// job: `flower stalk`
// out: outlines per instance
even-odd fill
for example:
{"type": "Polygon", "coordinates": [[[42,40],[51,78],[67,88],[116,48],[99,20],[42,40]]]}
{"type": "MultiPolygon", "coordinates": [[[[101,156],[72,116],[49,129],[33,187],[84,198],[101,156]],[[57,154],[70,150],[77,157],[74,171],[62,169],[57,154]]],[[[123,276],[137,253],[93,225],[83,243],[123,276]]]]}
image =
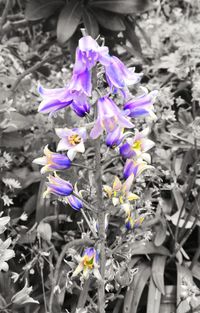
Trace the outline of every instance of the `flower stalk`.
{"type": "Polygon", "coordinates": [[[99,283],[98,288],[98,303],[99,311],[100,313],[104,313],[105,311],[105,290],[104,286],[105,272],[105,263],[106,259],[105,246],[105,240],[106,236],[105,229],[105,211],[103,197],[103,193],[101,163],[101,154],[100,152],[101,142],[99,137],[95,142],[95,176],[96,190],[97,204],[98,214],[97,212],[99,229],[98,228],[99,239],[100,261],[100,272],[102,279],[99,283]]]}

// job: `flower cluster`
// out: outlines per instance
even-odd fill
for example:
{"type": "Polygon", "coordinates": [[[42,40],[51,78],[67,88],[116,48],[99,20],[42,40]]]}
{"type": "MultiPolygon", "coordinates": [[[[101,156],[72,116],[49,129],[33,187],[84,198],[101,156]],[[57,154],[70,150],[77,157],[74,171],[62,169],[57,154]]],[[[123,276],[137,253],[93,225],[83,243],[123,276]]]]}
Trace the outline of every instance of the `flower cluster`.
{"type": "MultiPolygon", "coordinates": [[[[139,96],[133,96],[129,90],[129,86],[133,85],[137,86],[142,76],[135,72],[134,68],[128,68],[116,57],[110,55],[107,47],[99,45],[91,36],[84,36],[79,40],[79,44],[76,53],[76,57],[72,75],[70,82],[62,88],[50,89],[46,89],[39,85],[38,91],[42,99],[38,109],[39,112],[52,114],[64,108],[72,109],[77,116],[81,118],[87,117],[93,123],[88,123],[82,127],[77,127],[72,129],[66,128],[56,128],[55,131],[60,140],[57,146],[57,152],[51,152],[47,145],[44,149],[44,156],[34,160],[34,163],[42,165],[41,174],[51,171],[55,173],[48,176],[47,189],[43,195],[53,194],[59,196],[74,209],[78,210],[82,209],[84,205],[76,186],[74,188],[71,183],[58,176],[56,172],[59,171],[67,170],[72,166],[77,154],[83,154],[85,151],[85,142],[88,140],[95,140],[102,136],[106,145],[119,153],[125,163],[123,173],[123,181],[116,176],[112,186],[104,185],[104,191],[106,195],[112,202],[115,207],[118,206],[124,210],[126,216],[125,225],[128,230],[136,227],[141,224],[144,218],[135,219],[133,212],[133,208],[132,201],[138,200],[139,196],[132,192],[131,189],[136,178],[144,171],[153,167],[148,164],[152,161],[148,152],[154,145],[153,141],[147,138],[150,131],[148,127],[140,131],[135,128],[133,119],[147,117],[151,119],[156,119],[153,105],[158,91],[148,92],[146,88],[141,88],[142,92],[139,96]],[[108,84],[104,91],[98,87],[98,68],[104,75],[104,81],[108,84]],[[93,96],[93,90],[94,88],[99,96],[94,105],[93,96]],[[97,80],[96,87],[92,84],[97,80]],[[117,100],[120,97],[122,104],[117,100]]],[[[98,252],[92,247],[85,250],[78,266],[74,273],[74,276],[83,271],[83,276],[87,278],[91,270],[97,278],[99,278],[98,265],[98,252]]],[[[108,217],[109,213],[105,215],[108,217]]]]}

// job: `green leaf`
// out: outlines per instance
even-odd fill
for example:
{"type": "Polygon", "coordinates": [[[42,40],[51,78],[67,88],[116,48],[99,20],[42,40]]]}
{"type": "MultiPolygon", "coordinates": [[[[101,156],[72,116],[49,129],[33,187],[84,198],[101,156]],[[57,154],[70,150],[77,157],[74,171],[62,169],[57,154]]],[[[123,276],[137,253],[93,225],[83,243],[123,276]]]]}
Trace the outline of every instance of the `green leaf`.
{"type": "Polygon", "coordinates": [[[100,25],[105,28],[114,31],[124,31],[126,28],[122,18],[118,15],[114,13],[110,12],[106,12],[105,10],[98,9],[97,11],[93,10],[93,13],[100,25]]]}
{"type": "Polygon", "coordinates": [[[61,12],[58,19],[57,30],[57,36],[58,42],[62,45],[66,43],[74,33],[76,30],[77,26],[78,26],[82,16],[82,6],[79,0],[71,0],[71,1],[67,3],[61,12]]]}
{"type": "Polygon", "coordinates": [[[146,1],[126,0],[99,0],[93,1],[91,0],[89,3],[90,6],[101,8],[106,10],[109,11],[121,14],[130,14],[137,13],[142,11],[148,7],[148,1],[146,0],[146,1]]]}
{"type": "Polygon", "coordinates": [[[85,27],[88,34],[95,39],[99,34],[99,26],[94,16],[91,11],[84,9],[83,12],[83,23],[85,27]]]}
{"type": "Polygon", "coordinates": [[[155,256],[153,260],[152,269],[152,277],[154,282],[156,286],[163,295],[165,294],[164,281],[164,273],[166,260],[166,256],[155,256]]]}
{"type": "Polygon", "coordinates": [[[170,255],[170,254],[169,250],[162,246],[156,247],[153,242],[143,242],[139,241],[141,242],[134,242],[133,244],[129,245],[129,249],[133,250],[131,251],[132,255],[144,255],[151,254],[166,255],[166,256],[170,255]]]}
{"type": "Polygon", "coordinates": [[[43,18],[46,18],[50,16],[55,13],[55,11],[63,6],[65,2],[62,0],[29,0],[27,3],[25,10],[25,18],[28,20],[32,21],[39,20],[43,18]]]}
{"type": "Polygon", "coordinates": [[[155,313],[159,313],[160,305],[161,296],[161,292],[159,291],[154,283],[153,279],[151,277],[150,281],[148,294],[147,309],[146,313],[150,313],[154,312],[155,313]]]}

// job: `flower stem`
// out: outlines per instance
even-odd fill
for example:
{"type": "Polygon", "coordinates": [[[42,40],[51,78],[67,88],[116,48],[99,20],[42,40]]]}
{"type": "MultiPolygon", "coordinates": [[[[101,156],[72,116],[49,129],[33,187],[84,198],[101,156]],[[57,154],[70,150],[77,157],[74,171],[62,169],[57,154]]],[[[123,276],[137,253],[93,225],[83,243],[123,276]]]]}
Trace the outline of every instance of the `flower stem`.
{"type": "Polygon", "coordinates": [[[104,286],[105,272],[105,262],[106,258],[105,251],[105,214],[103,198],[102,176],[101,173],[101,156],[100,152],[101,142],[99,137],[95,142],[95,180],[96,186],[97,208],[98,212],[97,214],[98,218],[99,232],[99,239],[100,261],[100,271],[102,279],[99,283],[98,288],[98,303],[99,313],[105,313],[105,290],[104,286]]]}

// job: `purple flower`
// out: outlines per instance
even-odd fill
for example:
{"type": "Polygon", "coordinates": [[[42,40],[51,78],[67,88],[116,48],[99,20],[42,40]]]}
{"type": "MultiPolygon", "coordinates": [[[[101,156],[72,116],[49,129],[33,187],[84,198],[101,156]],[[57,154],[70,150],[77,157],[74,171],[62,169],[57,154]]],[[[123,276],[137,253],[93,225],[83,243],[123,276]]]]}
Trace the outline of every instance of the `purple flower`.
{"type": "Polygon", "coordinates": [[[32,162],[40,165],[44,165],[43,166],[41,170],[41,174],[43,174],[49,171],[55,171],[67,169],[71,166],[71,162],[69,158],[65,155],[60,154],[56,153],[53,152],[48,149],[48,145],[44,148],[44,152],[45,156],[38,158],[37,158],[32,162]]]}
{"type": "Polygon", "coordinates": [[[122,89],[127,86],[135,84],[139,82],[141,78],[141,75],[139,74],[134,73],[134,69],[128,69],[118,58],[114,56],[110,56],[109,64],[105,66],[106,78],[109,85],[111,89],[116,88],[122,89]]]}
{"type": "Polygon", "coordinates": [[[38,87],[38,91],[41,96],[43,99],[38,108],[38,111],[44,113],[53,113],[65,107],[69,106],[72,102],[72,97],[69,97],[69,93],[67,87],[66,88],[44,89],[41,85],[38,87]]]}
{"type": "MultiPolygon", "coordinates": [[[[72,89],[68,86],[64,88],[46,89],[41,86],[38,87],[38,92],[39,92],[43,99],[39,106],[38,111],[44,113],[51,113],[51,114],[63,108],[71,105],[72,108],[77,115],[82,117],[86,115],[90,110],[90,106],[88,102],[87,97],[80,89],[78,90],[72,89]]],[[[78,82],[77,84],[77,89],[78,87],[78,82]]],[[[71,85],[74,82],[72,81],[71,85]]]]}
{"type": "Polygon", "coordinates": [[[89,70],[86,68],[84,71],[80,72],[73,72],[72,80],[69,87],[70,90],[78,92],[84,94],[88,96],[91,96],[92,86],[91,78],[91,74],[89,70]]]}
{"type": "Polygon", "coordinates": [[[149,116],[153,118],[154,119],[156,119],[156,116],[154,112],[153,113],[154,109],[153,104],[157,95],[158,91],[156,91],[156,90],[149,93],[148,94],[148,90],[145,88],[143,88],[144,92],[144,94],[136,98],[130,100],[126,103],[124,105],[124,109],[127,113],[128,116],[133,117],[138,117],[149,116]]]}
{"type": "Polygon", "coordinates": [[[109,98],[105,96],[101,98],[100,97],[97,103],[98,115],[97,119],[93,128],[91,131],[90,135],[92,139],[98,138],[102,133],[104,129],[108,133],[113,132],[118,126],[122,128],[131,128],[134,126],[122,112],[116,105],[113,100],[109,98]]]}
{"type": "Polygon", "coordinates": [[[69,196],[73,191],[73,187],[71,183],[62,179],[55,173],[55,176],[49,175],[48,179],[49,181],[50,182],[46,183],[48,188],[47,189],[44,193],[44,197],[49,194],[51,193],[56,195],[59,196],[69,196]]]}
{"type": "Polygon", "coordinates": [[[144,170],[151,169],[154,167],[149,165],[148,166],[147,162],[140,160],[127,159],[124,168],[123,175],[126,180],[131,174],[133,174],[135,178],[141,174],[144,170]]]}
{"type": "Polygon", "coordinates": [[[66,196],[64,200],[75,210],[79,211],[83,208],[83,204],[82,201],[73,195],[71,195],[67,197],[66,196]]]}
{"type": "Polygon", "coordinates": [[[149,128],[147,128],[140,132],[136,130],[136,134],[135,134],[134,138],[127,138],[126,143],[123,144],[120,148],[120,154],[125,158],[132,158],[142,156],[140,157],[144,156],[144,159],[147,154],[145,153],[155,145],[155,143],[147,138],[146,138],[149,132],[149,128]]]}
{"type": "Polygon", "coordinates": [[[128,216],[125,221],[125,225],[128,231],[129,230],[134,229],[140,227],[143,221],[144,221],[144,217],[140,216],[139,218],[135,219],[133,213],[132,214],[128,214],[128,216]]]}
{"type": "Polygon", "coordinates": [[[109,63],[108,60],[109,56],[108,52],[108,48],[104,46],[99,46],[96,40],[95,40],[90,36],[83,36],[79,41],[79,45],[76,51],[76,59],[74,67],[74,73],[80,73],[84,71],[86,69],[90,70],[95,66],[98,61],[104,64],[104,65],[109,63]]]}
{"type": "Polygon", "coordinates": [[[107,134],[106,139],[106,145],[113,148],[119,145],[120,144],[122,140],[124,135],[123,134],[123,129],[118,126],[114,129],[115,130],[107,134]]]}

